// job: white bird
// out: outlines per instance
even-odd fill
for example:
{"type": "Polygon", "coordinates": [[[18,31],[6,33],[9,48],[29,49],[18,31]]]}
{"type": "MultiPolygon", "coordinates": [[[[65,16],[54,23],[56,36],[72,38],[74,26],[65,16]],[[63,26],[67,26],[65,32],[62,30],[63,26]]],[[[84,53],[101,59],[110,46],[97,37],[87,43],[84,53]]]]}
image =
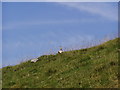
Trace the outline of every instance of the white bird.
{"type": "Polygon", "coordinates": [[[34,63],[38,61],[38,59],[36,57],[35,59],[31,59],[31,62],[35,62],[34,63]]]}
{"type": "Polygon", "coordinates": [[[63,53],[62,47],[58,52],[59,54],[63,53]]]}

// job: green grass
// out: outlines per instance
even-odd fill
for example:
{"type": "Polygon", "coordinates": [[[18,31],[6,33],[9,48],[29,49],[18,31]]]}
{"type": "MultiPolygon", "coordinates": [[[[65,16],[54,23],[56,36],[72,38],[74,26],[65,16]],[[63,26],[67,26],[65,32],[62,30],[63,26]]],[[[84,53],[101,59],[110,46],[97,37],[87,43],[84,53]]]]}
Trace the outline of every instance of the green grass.
{"type": "Polygon", "coordinates": [[[61,54],[51,55],[44,55],[40,57],[38,57],[39,61],[35,63],[32,63],[29,61],[24,62],[18,65],[13,66],[9,66],[2,68],[2,75],[3,84],[2,82],[3,88],[117,88],[118,86],[118,54],[119,50],[118,43],[118,38],[109,41],[97,46],[89,48],[79,50],[67,51],[61,54]]]}

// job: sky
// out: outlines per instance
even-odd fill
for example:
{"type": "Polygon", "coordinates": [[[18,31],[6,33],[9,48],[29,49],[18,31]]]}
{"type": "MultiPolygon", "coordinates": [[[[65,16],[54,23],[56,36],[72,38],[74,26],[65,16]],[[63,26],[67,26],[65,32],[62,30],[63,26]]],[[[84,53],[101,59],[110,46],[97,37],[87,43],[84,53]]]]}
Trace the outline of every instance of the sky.
{"type": "Polygon", "coordinates": [[[97,42],[97,40],[102,40],[105,36],[112,35],[116,34],[118,30],[118,6],[117,2],[108,2],[110,3],[102,2],[97,3],[93,2],[86,3],[80,2],[73,3],[67,2],[41,2],[37,3],[31,2],[15,2],[3,2],[2,5],[2,10],[3,20],[2,25],[3,29],[2,34],[2,46],[3,44],[2,51],[2,59],[3,57],[2,64],[4,66],[13,65],[18,64],[23,61],[38,57],[42,55],[58,53],[57,52],[61,46],[63,50],[67,50],[76,49],[84,47],[89,44],[88,43],[88,42],[93,43],[97,42]]]}

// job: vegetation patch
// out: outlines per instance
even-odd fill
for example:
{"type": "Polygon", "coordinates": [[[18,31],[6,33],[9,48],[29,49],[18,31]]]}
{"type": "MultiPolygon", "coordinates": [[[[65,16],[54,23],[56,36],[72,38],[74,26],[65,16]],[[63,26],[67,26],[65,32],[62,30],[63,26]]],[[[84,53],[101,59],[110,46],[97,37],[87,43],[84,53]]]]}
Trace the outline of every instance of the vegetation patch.
{"type": "Polygon", "coordinates": [[[38,61],[35,63],[31,63],[30,60],[22,63],[18,65],[13,66],[9,66],[2,68],[2,82],[3,88],[118,88],[118,79],[120,76],[118,73],[118,38],[115,39],[96,46],[79,50],[67,51],[60,54],[52,55],[44,55],[40,57],[38,57],[38,61]]]}

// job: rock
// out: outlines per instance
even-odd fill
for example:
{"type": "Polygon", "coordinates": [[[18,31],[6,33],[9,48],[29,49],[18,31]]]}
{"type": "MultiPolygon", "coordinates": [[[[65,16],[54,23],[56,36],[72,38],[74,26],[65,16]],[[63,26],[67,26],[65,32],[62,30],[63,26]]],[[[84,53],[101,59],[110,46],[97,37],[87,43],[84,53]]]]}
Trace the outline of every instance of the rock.
{"type": "Polygon", "coordinates": [[[34,59],[32,59],[31,62],[35,62],[34,63],[38,61],[38,59],[36,58],[34,59]]]}
{"type": "Polygon", "coordinates": [[[64,52],[61,50],[57,52],[60,54],[64,52]]]}

